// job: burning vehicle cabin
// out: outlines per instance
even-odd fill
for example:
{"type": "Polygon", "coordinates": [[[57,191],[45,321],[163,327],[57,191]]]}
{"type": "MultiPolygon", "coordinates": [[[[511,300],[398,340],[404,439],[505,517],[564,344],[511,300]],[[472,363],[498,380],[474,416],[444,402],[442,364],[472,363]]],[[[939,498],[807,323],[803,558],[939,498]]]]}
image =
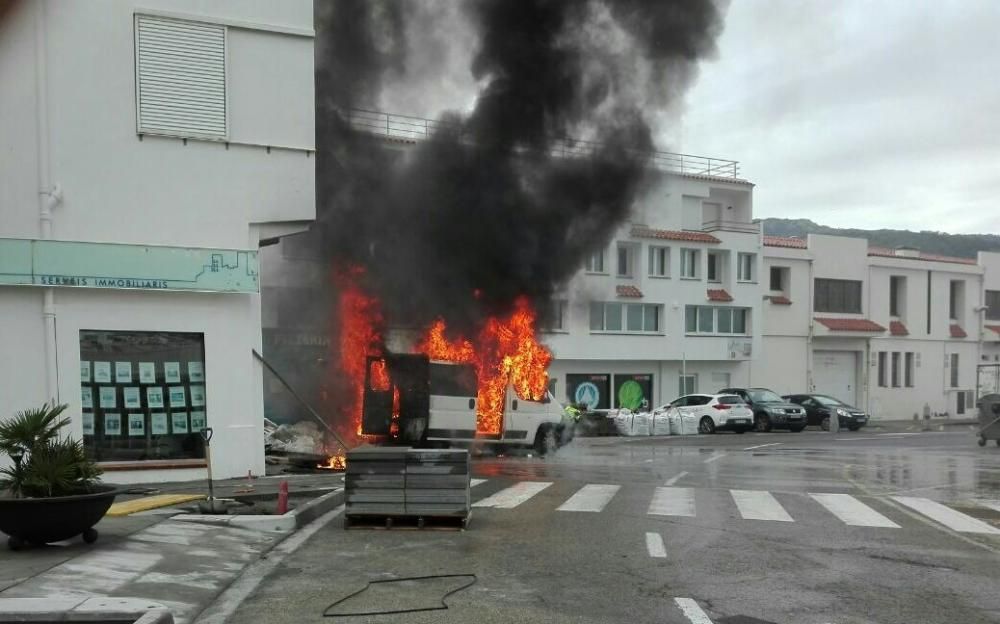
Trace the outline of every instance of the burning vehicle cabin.
{"type": "Polygon", "coordinates": [[[386,443],[419,446],[444,447],[482,443],[510,446],[532,447],[540,454],[550,453],[571,433],[565,430],[560,406],[547,391],[541,401],[520,399],[511,384],[503,386],[501,429],[495,433],[478,431],[480,386],[475,367],[469,364],[432,360],[425,354],[390,354],[368,357],[363,400],[362,435],[373,436],[386,443]]]}

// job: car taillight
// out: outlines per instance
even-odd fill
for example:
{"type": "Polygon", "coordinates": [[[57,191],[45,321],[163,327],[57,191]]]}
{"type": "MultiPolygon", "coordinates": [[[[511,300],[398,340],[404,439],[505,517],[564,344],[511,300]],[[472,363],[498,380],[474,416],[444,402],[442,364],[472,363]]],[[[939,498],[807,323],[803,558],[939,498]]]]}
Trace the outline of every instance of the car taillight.
{"type": "Polygon", "coordinates": [[[726,410],[730,408],[730,404],[724,404],[718,403],[711,406],[715,409],[720,410],[726,410]]]}

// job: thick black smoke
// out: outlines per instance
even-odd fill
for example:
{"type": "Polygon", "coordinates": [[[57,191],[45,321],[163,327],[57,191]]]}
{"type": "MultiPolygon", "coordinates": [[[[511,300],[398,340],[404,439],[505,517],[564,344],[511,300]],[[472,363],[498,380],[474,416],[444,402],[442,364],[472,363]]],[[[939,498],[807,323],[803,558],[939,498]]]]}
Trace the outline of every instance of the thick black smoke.
{"type": "MultiPolygon", "coordinates": [[[[469,24],[477,32],[478,49],[464,51],[480,90],[471,113],[446,113],[433,136],[413,147],[394,149],[368,135],[351,130],[347,110],[378,107],[380,93],[406,72],[406,56],[421,44],[422,33],[407,32],[407,23],[434,24],[423,12],[435,10],[432,2],[339,0],[317,5],[317,194],[319,223],[316,229],[335,264],[361,264],[367,268],[367,285],[381,299],[390,323],[420,327],[441,316],[459,330],[472,331],[486,315],[507,313],[517,296],[528,296],[543,310],[553,292],[578,270],[587,254],[604,246],[625,220],[643,183],[653,142],[647,118],[681,94],[698,59],[711,51],[722,23],[718,9],[711,0],[468,0],[464,6],[469,24]]],[[[423,33],[439,42],[444,33],[423,33]]]]}

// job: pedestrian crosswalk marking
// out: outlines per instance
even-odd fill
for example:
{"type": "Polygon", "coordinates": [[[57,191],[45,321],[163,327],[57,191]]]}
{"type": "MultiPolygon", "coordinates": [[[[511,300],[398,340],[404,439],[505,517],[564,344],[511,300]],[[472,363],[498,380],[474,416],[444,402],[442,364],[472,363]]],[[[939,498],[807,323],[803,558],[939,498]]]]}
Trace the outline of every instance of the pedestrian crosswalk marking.
{"type": "Polygon", "coordinates": [[[470,487],[474,487],[479,485],[487,481],[487,479],[476,478],[472,478],[470,481],[470,487]]]}
{"type": "Polygon", "coordinates": [[[587,484],[573,495],[573,496],[556,509],[560,511],[591,512],[601,512],[622,486],[617,485],[597,484],[587,484]]]}
{"type": "Polygon", "coordinates": [[[542,482],[524,481],[511,486],[473,504],[474,507],[489,507],[507,509],[517,507],[551,485],[553,482],[542,482]]]}
{"type": "Polygon", "coordinates": [[[731,494],[740,512],[741,516],[745,519],[790,522],[794,521],[776,499],[773,495],[766,491],[742,490],[731,490],[731,494]]]}
{"type": "Polygon", "coordinates": [[[664,543],[662,537],[659,533],[651,532],[645,533],[647,550],[650,557],[657,558],[666,558],[667,555],[664,543]]]}
{"type": "Polygon", "coordinates": [[[689,488],[667,487],[657,487],[647,513],[651,515],[695,517],[695,510],[694,491],[689,488]]]}
{"type": "Polygon", "coordinates": [[[675,598],[675,603],[681,610],[691,624],[713,624],[707,614],[703,611],[695,600],[688,598],[675,598]]]}
{"type": "Polygon", "coordinates": [[[892,496],[893,500],[953,530],[964,533],[970,533],[1000,535],[1000,530],[982,521],[957,511],[940,503],[924,498],[900,496],[892,496]]]}
{"type": "Polygon", "coordinates": [[[850,495],[841,493],[813,493],[809,495],[821,505],[846,524],[852,526],[900,528],[896,523],[850,495]]]}

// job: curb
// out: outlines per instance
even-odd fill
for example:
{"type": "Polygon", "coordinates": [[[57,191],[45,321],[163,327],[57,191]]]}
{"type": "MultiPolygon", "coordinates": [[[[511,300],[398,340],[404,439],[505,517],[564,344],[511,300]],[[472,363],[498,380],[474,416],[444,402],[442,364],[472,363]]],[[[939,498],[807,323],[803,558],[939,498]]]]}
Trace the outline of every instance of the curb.
{"type": "Polygon", "coordinates": [[[116,622],[138,624],[173,624],[174,620],[169,610],[161,604],[145,600],[132,598],[122,598],[53,596],[44,598],[0,598],[0,623],[17,622],[116,622]]]}
{"type": "Polygon", "coordinates": [[[231,526],[264,532],[291,532],[301,527],[343,503],[344,491],[342,487],[314,499],[281,516],[269,515],[227,515],[181,514],[172,516],[172,520],[216,525],[231,526]]]}

